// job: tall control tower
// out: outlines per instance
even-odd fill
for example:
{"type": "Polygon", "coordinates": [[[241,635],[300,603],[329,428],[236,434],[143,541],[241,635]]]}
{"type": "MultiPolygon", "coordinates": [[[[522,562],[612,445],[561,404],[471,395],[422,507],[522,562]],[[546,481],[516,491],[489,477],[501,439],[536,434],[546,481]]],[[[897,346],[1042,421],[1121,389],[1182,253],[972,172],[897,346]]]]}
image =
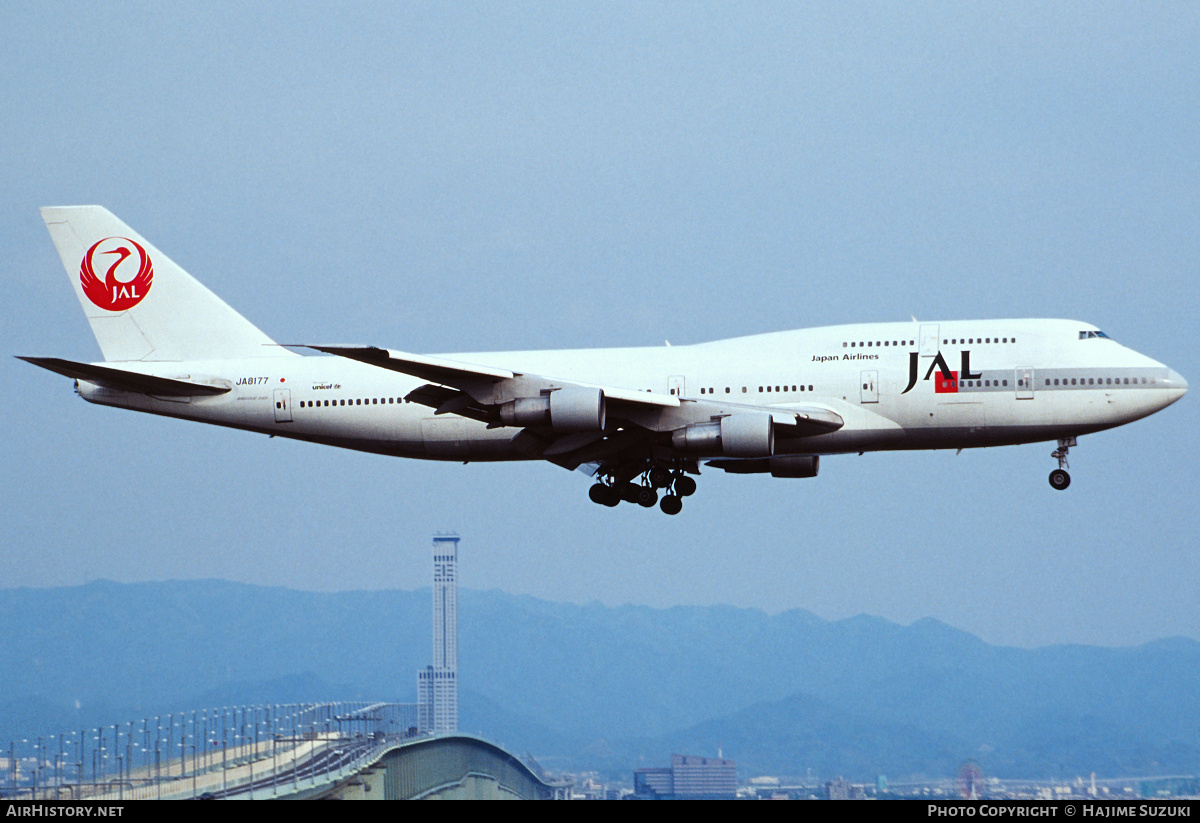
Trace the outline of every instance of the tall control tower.
{"type": "Polygon", "coordinates": [[[423,731],[442,732],[454,732],[458,730],[457,657],[457,550],[460,537],[455,534],[438,534],[433,537],[433,664],[418,674],[418,698],[421,726],[423,731]]]}

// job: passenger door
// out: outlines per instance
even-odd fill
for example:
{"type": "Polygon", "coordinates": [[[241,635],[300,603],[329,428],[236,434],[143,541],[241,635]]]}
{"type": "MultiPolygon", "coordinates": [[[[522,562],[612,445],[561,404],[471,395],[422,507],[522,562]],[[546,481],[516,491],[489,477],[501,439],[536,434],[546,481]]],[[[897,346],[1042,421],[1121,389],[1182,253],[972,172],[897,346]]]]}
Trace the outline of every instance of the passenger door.
{"type": "Polygon", "coordinates": [[[878,374],[877,370],[863,370],[860,375],[861,391],[861,397],[860,402],[864,404],[879,402],[878,389],[878,374]]]}
{"type": "Polygon", "coordinates": [[[1014,380],[1016,388],[1016,399],[1034,399],[1034,379],[1035,381],[1034,369],[1030,367],[1019,367],[1015,369],[1014,380]]]}
{"type": "Polygon", "coordinates": [[[274,392],[274,407],[275,421],[278,423],[293,422],[291,410],[290,389],[276,389],[274,392]]]}

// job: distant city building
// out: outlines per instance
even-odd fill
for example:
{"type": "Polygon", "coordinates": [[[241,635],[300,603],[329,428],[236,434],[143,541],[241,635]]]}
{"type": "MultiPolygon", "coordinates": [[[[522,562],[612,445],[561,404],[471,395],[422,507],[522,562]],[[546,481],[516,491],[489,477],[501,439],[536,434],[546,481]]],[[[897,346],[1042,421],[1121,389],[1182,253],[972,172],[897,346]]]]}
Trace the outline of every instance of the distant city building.
{"type": "Polygon", "coordinates": [[[866,793],[863,786],[851,784],[840,777],[834,780],[826,782],[825,786],[826,794],[826,798],[832,800],[857,800],[866,799],[866,793]]]}
{"type": "Polygon", "coordinates": [[[672,755],[672,766],[668,768],[655,768],[639,769],[634,772],[634,795],[648,799],[733,799],[737,792],[736,762],[729,759],[682,755],[672,755]]]}
{"type": "Polygon", "coordinates": [[[421,730],[435,733],[458,731],[457,650],[457,548],[460,538],[456,535],[439,535],[433,537],[433,664],[418,673],[418,700],[421,730]]]}
{"type": "Polygon", "coordinates": [[[634,771],[634,794],[639,797],[658,798],[670,797],[674,795],[673,773],[671,768],[645,768],[634,771]]]}
{"type": "Polygon", "coordinates": [[[672,766],[675,797],[687,798],[735,796],[737,791],[736,762],[720,758],[709,758],[692,756],[672,755],[672,766]]]}

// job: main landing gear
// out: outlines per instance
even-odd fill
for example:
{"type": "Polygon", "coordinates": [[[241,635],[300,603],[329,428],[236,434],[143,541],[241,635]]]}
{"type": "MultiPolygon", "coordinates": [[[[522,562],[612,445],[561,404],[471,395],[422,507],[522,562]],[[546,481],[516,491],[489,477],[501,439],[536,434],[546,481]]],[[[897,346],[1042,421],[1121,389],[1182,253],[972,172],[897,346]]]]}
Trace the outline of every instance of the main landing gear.
{"type": "Polygon", "coordinates": [[[663,512],[670,515],[678,514],[682,508],[682,498],[691,495],[696,491],[697,485],[694,479],[686,475],[682,469],[672,469],[653,464],[642,475],[640,484],[631,480],[622,480],[612,474],[602,477],[589,491],[589,498],[597,504],[613,507],[623,501],[650,508],[657,503],[663,512]],[[666,494],[659,500],[659,489],[668,490],[666,494]]]}
{"type": "Polygon", "coordinates": [[[1077,445],[1076,437],[1069,438],[1059,438],[1058,443],[1059,448],[1052,453],[1051,457],[1057,459],[1059,468],[1051,472],[1049,476],[1049,484],[1056,490],[1065,490],[1070,484],[1070,476],[1066,470],[1068,463],[1067,459],[1069,447],[1077,445]]]}

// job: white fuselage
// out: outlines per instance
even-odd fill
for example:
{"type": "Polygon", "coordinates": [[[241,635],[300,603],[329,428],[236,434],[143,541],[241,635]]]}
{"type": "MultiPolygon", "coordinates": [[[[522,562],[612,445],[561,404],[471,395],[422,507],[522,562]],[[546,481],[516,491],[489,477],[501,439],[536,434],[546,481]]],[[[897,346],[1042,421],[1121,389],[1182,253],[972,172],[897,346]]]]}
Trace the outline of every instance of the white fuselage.
{"type": "MultiPolygon", "coordinates": [[[[673,395],[678,398],[759,407],[822,406],[841,416],[845,425],[829,433],[775,440],[775,454],[825,454],[890,449],[968,448],[1068,438],[1121,425],[1158,411],[1183,396],[1188,384],[1169,367],[1100,335],[1094,326],[1074,321],[1022,319],[847,325],[765,334],[680,347],[447,354],[456,361],[566,379],[581,383],[673,395]]],[[[121,362],[120,368],[161,377],[228,384],[232,391],[208,397],[158,398],[78,380],[79,394],[92,402],[360,450],[406,457],[465,461],[530,459],[530,454],[512,442],[518,428],[486,424],[403,400],[426,381],[341,357],[314,356],[175,362],[121,362]]]]}

